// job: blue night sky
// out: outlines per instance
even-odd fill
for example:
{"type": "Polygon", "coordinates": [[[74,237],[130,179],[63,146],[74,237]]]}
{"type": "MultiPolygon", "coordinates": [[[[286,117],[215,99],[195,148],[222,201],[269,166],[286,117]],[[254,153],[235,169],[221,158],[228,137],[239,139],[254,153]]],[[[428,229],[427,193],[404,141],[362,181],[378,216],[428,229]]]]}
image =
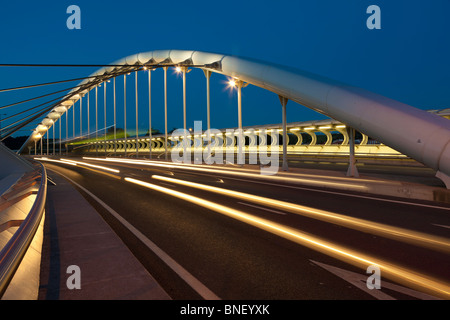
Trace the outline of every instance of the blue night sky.
{"type": "MultiPolygon", "coordinates": [[[[421,109],[450,108],[450,43],[450,0],[417,1],[381,0],[251,1],[124,1],[10,1],[2,3],[0,14],[0,63],[108,64],[134,53],[163,49],[197,50],[244,56],[278,63],[314,73],[375,92],[421,109]],[[67,7],[74,4],[81,8],[81,30],[70,30],[66,27],[67,7]],[[381,8],[381,30],[370,30],[366,27],[367,7],[374,4],[381,8]]],[[[5,88],[88,76],[98,68],[22,68],[0,67],[0,88],[5,88]]],[[[261,124],[281,123],[281,106],[275,94],[250,85],[243,92],[243,126],[251,126],[261,124]]],[[[213,73],[211,80],[211,126],[219,129],[237,126],[237,105],[236,94],[226,90],[225,77],[213,73]]],[[[206,128],[205,80],[202,70],[194,69],[188,76],[188,127],[196,120],[202,120],[206,128]]],[[[169,70],[169,129],[182,127],[182,80],[169,70]]],[[[152,72],[152,90],[153,126],[163,132],[163,70],[152,72]]],[[[79,82],[68,83],[0,94],[0,106],[71,87],[79,82]]],[[[288,122],[323,119],[323,116],[291,101],[287,109],[288,122]]],[[[144,130],[148,125],[146,81],[144,73],[138,73],[141,78],[139,100],[142,104],[139,125],[144,130]]],[[[3,118],[58,96],[58,94],[15,107],[0,110],[3,118]]],[[[129,128],[134,128],[134,77],[130,75],[129,112],[129,128]]],[[[118,118],[123,113],[121,102],[122,79],[118,77],[118,118]]],[[[14,135],[27,135],[40,121],[36,121],[14,135]]],[[[103,112],[99,112],[99,122],[103,124],[103,112]]],[[[19,118],[14,118],[1,124],[6,125],[19,118]]],[[[112,116],[107,119],[108,126],[112,124],[112,116]]],[[[103,87],[99,92],[99,97],[103,96],[103,87]]],[[[113,101],[108,92],[108,102],[113,101]]],[[[124,127],[119,120],[117,127],[124,127]]]]}

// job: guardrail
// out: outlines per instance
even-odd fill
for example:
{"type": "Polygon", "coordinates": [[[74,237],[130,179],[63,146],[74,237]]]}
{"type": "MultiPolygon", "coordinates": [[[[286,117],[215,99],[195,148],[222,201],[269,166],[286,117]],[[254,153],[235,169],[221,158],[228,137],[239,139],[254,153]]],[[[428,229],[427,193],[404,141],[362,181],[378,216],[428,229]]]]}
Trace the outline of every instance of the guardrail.
{"type": "Polygon", "coordinates": [[[0,299],[4,294],[8,286],[17,270],[35,235],[43,216],[44,212],[47,193],[47,175],[45,167],[41,163],[42,174],[39,189],[35,201],[28,214],[12,237],[0,252],[0,299]]]}

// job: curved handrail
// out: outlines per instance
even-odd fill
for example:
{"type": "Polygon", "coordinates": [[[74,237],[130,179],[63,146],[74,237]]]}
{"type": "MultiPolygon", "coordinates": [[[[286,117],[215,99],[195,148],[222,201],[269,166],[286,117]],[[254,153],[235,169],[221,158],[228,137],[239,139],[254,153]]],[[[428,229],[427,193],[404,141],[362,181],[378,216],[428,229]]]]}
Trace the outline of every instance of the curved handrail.
{"type": "Polygon", "coordinates": [[[45,167],[41,164],[42,172],[40,186],[34,203],[27,216],[13,236],[6,245],[0,252],[0,298],[2,297],[19,266],[35,235],[44,213],[47,191],[47,175],[45,167]]]}

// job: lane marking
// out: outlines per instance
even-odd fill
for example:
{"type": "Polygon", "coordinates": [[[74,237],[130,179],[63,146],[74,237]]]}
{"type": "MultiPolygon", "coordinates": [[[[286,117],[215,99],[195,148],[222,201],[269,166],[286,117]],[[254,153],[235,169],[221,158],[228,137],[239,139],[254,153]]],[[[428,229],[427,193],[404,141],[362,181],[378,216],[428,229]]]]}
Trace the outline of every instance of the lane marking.
{"type": "MultiPolygon", "coordinates": [[[[368,277],[357,273],[315,261],[310,259],[311,262],[317,265],[350,283],[356,287],[369,294],[379,300],[398,300],[393,297],[383,292],[378,289],[371,289],[367,288],[366,282],[368,277]]],[[[391,283],[383,281],[381,284],[381,289],[385,288],[413,297],[424,300],[442,300],[438,298],[431,295],[398,285],[391,283]]]]}
{"type": "Polygon", "coordinates": [[[431,224],[433,225],[441,227],[450,229],[450,226],[438,224],[431,224]]]}
{"type": "Polygon", "coordinates": [[[131,232],[151,250],[163,261],[203,298],[207,300],[222,300],[196,278],[173,259],[137,229],[132,225],[113,209],[100,199],[88,190],[63,174],[57,172],[62,176],[85,192],[100,204],[126,227],[131,232]]]}
{"type": "Polygon", "coordinates": [[[241,202],[237,202],[240,204],[251,207],[256,208],[262,210],[263,210],[274,213],[281,215],[286,215],[287,213],[270,209],[268,208],[258,206],[247,203],[241,202]]]}

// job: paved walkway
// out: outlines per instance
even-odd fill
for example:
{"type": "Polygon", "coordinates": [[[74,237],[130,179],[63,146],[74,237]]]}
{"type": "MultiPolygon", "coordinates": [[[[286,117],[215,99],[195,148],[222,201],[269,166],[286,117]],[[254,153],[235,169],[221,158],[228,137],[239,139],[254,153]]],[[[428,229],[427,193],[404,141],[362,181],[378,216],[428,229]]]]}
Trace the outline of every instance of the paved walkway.
{"type": "Polygon", "coordinates": [[[39,300],[170,300],[169,296],[133,255],[121,240],[96,211],[70,183],[57,174],[51,174],[57,186],[49,185],[44,230],[44,239],[42,251],[41,280],[39,290],[39,300]],[[67,282],[72,285],[77,285],[76,275],[80,275],[79,279],[80,289],[68,289],[67,282]],[[80,272],[70,271],[69,266],[78,266],[80,272]]]}

